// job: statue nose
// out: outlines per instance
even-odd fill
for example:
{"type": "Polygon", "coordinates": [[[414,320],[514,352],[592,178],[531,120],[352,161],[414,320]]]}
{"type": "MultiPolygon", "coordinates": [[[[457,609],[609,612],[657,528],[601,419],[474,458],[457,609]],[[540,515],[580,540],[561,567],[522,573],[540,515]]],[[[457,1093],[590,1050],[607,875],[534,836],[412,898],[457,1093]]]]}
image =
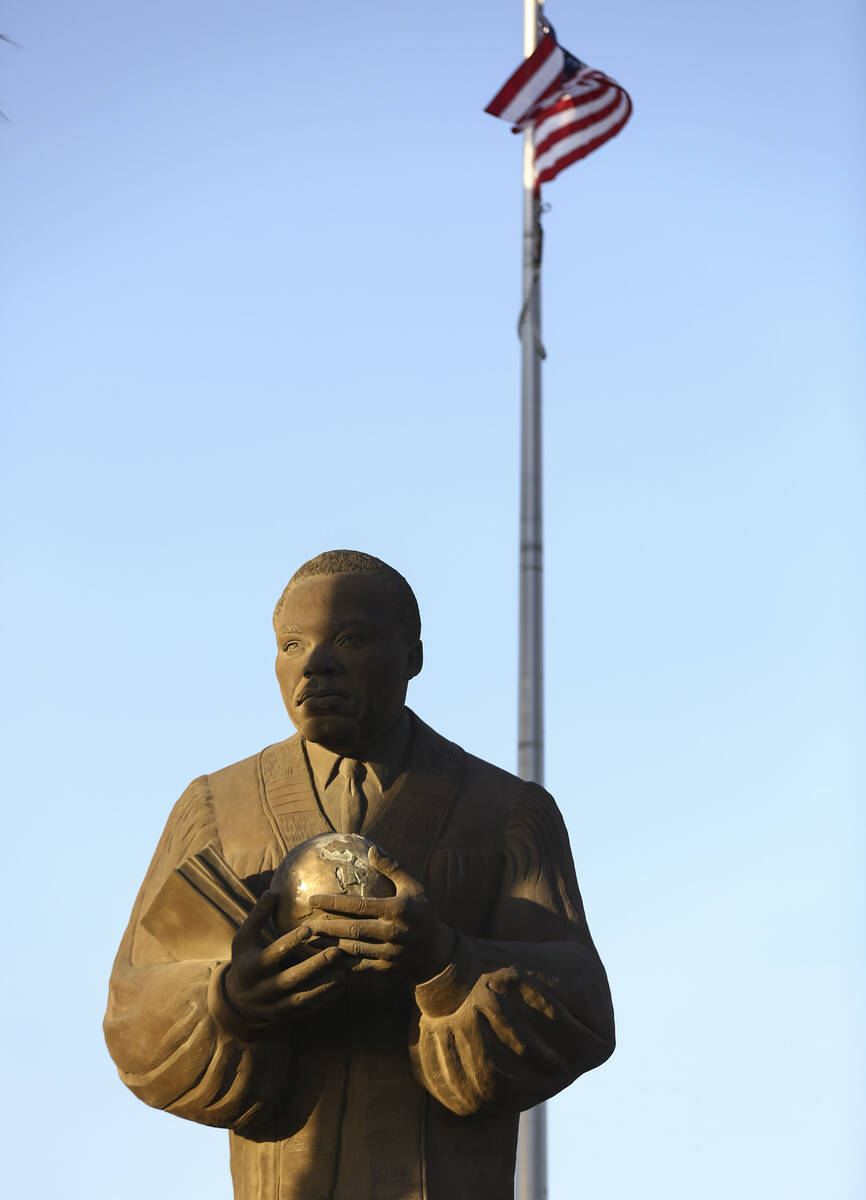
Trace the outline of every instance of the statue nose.
{"type": "Polygon", "coordinates": [[[331,651],[327,647],[315,646],[310,652],[304,671],[304,676],[308,678],[318,675],[330,675],[338,673],[341,669],[339,662],[331,651]]]}

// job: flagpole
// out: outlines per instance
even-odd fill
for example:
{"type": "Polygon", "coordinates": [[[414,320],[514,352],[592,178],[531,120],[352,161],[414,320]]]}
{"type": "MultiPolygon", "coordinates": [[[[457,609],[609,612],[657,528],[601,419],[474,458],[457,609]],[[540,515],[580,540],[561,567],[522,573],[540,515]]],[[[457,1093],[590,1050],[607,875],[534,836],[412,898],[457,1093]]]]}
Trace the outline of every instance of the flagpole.
{"type": "MultiPolygon", "coordinates": [[[[542,488],[541,366],[544,353],[541,338],[540,283],[541,251],[540,199],[535,189],[532,133],[531,125],[524,134],[523,161],[523,296],[520,325],[522,371],[521,382],[521,481],[519,576],[519,694],[518,773],[520,777],[543,785],[544,765],[543,721],[542,488]]],[[[546,1139],[546,1113],[543,1104],[521,1115],[518,1148],[517,1179],[517,1200],[547,1200],[546,1139]]],[[[528,58],[536,49],[541,5],[538,0],[524,0],[524,56],[528,58]]]]}

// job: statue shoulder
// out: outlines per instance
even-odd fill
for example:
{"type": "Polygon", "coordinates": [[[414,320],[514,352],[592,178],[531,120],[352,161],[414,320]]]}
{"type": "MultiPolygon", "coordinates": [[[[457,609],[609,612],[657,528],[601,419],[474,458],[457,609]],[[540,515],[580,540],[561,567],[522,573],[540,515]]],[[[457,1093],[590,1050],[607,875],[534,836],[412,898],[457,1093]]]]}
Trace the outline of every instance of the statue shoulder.
{"type": "Polygon", "coordinates": [[[268,746],[250,756],[212,772],[203,777],[207,782],[212,791],[222,792],[248,787],[254,783],[256,788],[264,765],[273,760],[288,758],[301,740],[295,735],[285,740],[268,746]]]}
{"type": "Polygon", "coordinates": [[[262,806],[263,782],[273,770],[276,764],[288,764],[295,756],[299,739],[295,736],[267,747],[255,754],[208,774],[205,778],[210,795],[216,822],[224,836],[230,829],[240,837],[244,831],[261,825],[260,835],[265,835],[262,806]]]}
{"type": "Polygon", "coordinates": [[[465,786],[468,795],[478,794],[487,806],[500,812],[507,818],[513,819],[514,815],[526,809],[544,809],[558,811],[553,797],[540,785],[523,779],[504,769],[471,754],[466,753],[465,786]]]}
{"type": "Polygon", "coordinates": [[[418,757],[437,767],[447,759],[462,758],[459,802],[465,816],[467,807],[477,808],[489,822],[494,814],[499,814],[503,823],[508,822],[515,812],[528,806],[557,809],[553,798],[539,785],[523,780],[512,773],[469,752],[442,736],[415,716],[418,741],[423,753],[418,757]]]}

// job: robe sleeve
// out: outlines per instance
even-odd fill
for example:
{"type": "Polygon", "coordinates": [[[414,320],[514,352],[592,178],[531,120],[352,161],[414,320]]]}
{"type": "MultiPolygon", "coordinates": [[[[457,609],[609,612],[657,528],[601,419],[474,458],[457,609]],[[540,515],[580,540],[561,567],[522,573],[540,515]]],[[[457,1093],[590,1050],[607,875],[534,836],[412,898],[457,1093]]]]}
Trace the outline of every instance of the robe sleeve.
{"type": "Polygon", "coordinates": [[[435,1098],[457,1115],[529,1108],[561,1090],[581,1074],[605,1062],[614,1049],[613,1012],[606,975],[587,928],[564,824],[552,798],[538,786],[523,785],[505,828],[502,884],[489,921],[489,940],[460,934],[451,961],[438,976],[415,987],[416,1016],[409,1045],[416,1078],[435,1098]]]}
{"type": "Polygon", "coordinates": [[[239,1130],[267,1117],[285,1085],[289,1049],[285,1036],[265,1038],[236,1019],[223,993],[223,977],[229,961],[176,961],[143,926],[140,921],[172,870],[189,856],[209,845],[221,848],[206,777],[199,778],[189,786],[173,810],[136,901],[113,968],[104,1027],[106,1042],[124,1083],[147,1104],[200,1123],[239,1130]]]}

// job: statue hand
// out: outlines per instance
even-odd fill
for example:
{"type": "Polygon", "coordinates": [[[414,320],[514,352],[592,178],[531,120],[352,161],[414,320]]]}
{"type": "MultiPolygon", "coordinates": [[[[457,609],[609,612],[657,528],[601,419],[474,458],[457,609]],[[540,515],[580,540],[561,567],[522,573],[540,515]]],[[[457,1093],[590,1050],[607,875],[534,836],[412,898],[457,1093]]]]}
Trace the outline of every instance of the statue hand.
{"type": "Polygon", "coordinates": [[[290,956],[311,937],[310,925],[302,925],[268,944],[263,944],[264,927],[276,903],[275,893],[265,892],[233,938],[231,962],[224,981],[226,996],[233,1009],[244,1019],[256,1024],[284,1021],[297,1013],[306,1013],[325,1003],[345,982],[345,972],[334,964],[341,956],[340,950],[333,946],[300,961],[292,961],[290,956]]]}
{"type": "Polygon", "coordinates": [[[314,912],[305,922],[313,934],[330,940],[331,944],[355,960],[352,971],[374,970],[385,972],[398,972],[416,983],[432,978],[446,966],[452,954],[457,935],[455,931],[439,919],[418,881],[374,847],[368,852],[372,865],[395,883],[396,896],[376,898],[343,894],[314,895],[310,901],[314,912]]]}

